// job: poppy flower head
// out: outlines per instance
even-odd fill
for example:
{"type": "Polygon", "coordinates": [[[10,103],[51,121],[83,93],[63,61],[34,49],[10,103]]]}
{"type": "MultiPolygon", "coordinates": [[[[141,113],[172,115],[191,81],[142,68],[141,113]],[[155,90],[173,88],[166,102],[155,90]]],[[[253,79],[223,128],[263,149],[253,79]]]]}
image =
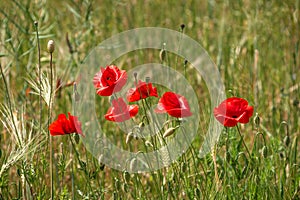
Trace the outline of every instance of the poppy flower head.
{"type": "Polygon", "coordinates": [[[112,100],[112,107],[110,107],[105,115],[105,119],[115,122],[123,122],[135,116],[138,112],[138,106],[136,105],[127,105],[123,99],[121,98],[116,99],[112,100]]]}
{"type": "Polygon", "coordinates": [[[223,101],[219,106],[214,109],[214,115],[218,121],[227,127],[231,127],[236,126],[238,122],[241,123],[245,124],[249,122],[249,120],[253,114],[253,106],[249,106],[247,101],[244,99],[236,97],[232,97],[223,101]]]}
{"type": "Polygon", "coordinates": [[[180,118],[187,117],[191,116],[192,114],[190,110],[190,106],[189,106],[188,102],[185,97],[175,93],[171,92],[167,92],[163,94],[158,103],[157,107],[155,110],[156,113],[166,113],[166,112],[170,115],[174,117],[180,118]]]}
{"type": "Polygon", "coordinates": [[[127,99],[129,102],[133,102],[138,101],[142,99],[144,99],[151,96],[156,97],[158,97],[157,90],[157,88],[152,86],[152,83],[147,83],[140,80],[136,86],[135,88],[131,88],[127,93],[127,99]]]}
{"type": "Polygon", "coordinates": [[[95,75],[93,79],[93,84],[97,91],[97,94],[101,96],[110,96],[114,93],[119,92],[126,83],[127,79],[127,74],[125,70],[120,70],[117,66],[111,65],[104,68],[101,67],[101,70],[97,73],[95,75]]]}
{"type": "Polygon", "coordinates": [[[50,133],[52,136],[63,135],[74,133],[80,134],[84,136],[82,132],[81,125],[81,124],[76,116],[72,116],[69,112],[68,115],[69,119],[67,119],[65,114],[59,114],[57,120],[50,124],[49,129],[50,133]]]}

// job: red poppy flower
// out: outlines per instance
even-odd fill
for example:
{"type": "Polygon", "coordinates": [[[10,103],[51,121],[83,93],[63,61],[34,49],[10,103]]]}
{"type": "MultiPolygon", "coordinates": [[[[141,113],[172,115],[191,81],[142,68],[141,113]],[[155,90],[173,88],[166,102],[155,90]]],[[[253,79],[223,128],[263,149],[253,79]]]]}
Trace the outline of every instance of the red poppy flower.
{"type": "Polygon", "coordinates": [[[166,112],[170,115],[174,117],[180,118],[187,117],[191,116],[192,114],[190,111],[190,107],[185,97],[175,93],[171,92],[166,92],[161,98],[158,103],[157,107],[155,110],[155,112],[160,113],[166,113],[166,112]]]}
{"type": "Polygon", "coordinates": [[[84,136],[81,129],[81,124],[76,116],[72,116],[69,112],[68,115],[69,119],[67,119],[65,114],[59,114],[57,120],[50,124],[49,129],[51,135],[53,136],[69,134],[74,133],[80,134],[84,136]]]}
{"type": "Polygon", "coordinates": [[[102,68],[101,66],[101,70],[97,73],[95,75],[93,79],[93,83],[95,87],[97,90],[97,94],[101,96],[110,96],[114,93],[119,92],[126,83],[127,79],[127,74],[125,70],[121,70],[117,67],[113,65],[102,68]]]}
{"type": "Polygon", "coordinates": [[[142,99],[144,99],[150,96],[158,97],[157,90],[158,89],[154,87],[153,88],[152,83],[148,83],[141,81],[139,81],[136,87],[137,88],[131,88],[127,93],[127,99],[129,102],[133,102],[138,101],[142,99]]]}
{"type": "Polygon", "coordinates": [[[218,121],[227,127],[231,127],[235,126],[239,122],[244,124],[249,122],[249,118],[253,115],[253,107],[248,105],[248,102],[244,99],[236,97],[232,97],[223,101],[219,106],[214,109],[214,115],[218,121]]]}
{"type": "Polygon", "coordinates": [[[138,112],[138,106],[136,105],[127,105],[123,99],[121,98],[116,99],[112,100],[112,104],[113,106],[109,108],[109,109],[105,115],[105,119],[116,122],[122,122],[127,120],[135,116],[138,112]]]}

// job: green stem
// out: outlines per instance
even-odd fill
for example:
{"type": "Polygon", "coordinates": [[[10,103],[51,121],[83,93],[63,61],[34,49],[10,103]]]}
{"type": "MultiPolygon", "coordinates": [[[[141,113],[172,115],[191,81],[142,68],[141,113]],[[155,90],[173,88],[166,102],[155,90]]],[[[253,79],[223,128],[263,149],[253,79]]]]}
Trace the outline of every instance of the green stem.
{"type": "Polygon", "coordinates": [[[70,134],[69,133],[69,137],[74,151],[77,159],[81,168],[84,172],[86,180],[88,184],[88,186],[90,190],[91,191],[92,191],[92,187],[91,187],[89,175],[86,169],[86,166],[83,166],[83,164],[81,160],[80,161],[80,157],[78,151],[77,151],[74,143],[70,134]]]}
{"type": "MultiPolygon", "coordinates": [[[[70,150],[71,164],[70,162],[71,166],[71,183],[72,187],[71,191],[72,195],[72,200],[75,200],[75,194],[74,190],[75,192],[74,177],[74,170],[73,153],[73,148],[72,144],[70,150]]],[[[73,86],[73,105],[72,103],[73,107],[73,115],[76,116],[76,98],[75,96],[77,91],[76,90],[76,81],[73,86]]],[[[70,135],[70,140],[72,139],[70,135]]]]}
{"type": "Polygon", "coordinates": [[[225,149],[225,162],[224,166],[225,172],[224,178],[225,177],[224,183],[225,182],[224,184],[226,185],[228,172],[228,167],[229,161],[227,155],[229,154],[229,150],[228,146],[229,140],[228,128],[226,127],[225,126],[226,134],[225,149]]]}
{"type": "Polygon", "coordinates": [[[217,190],[219,190],[221,185],[220,183],[220,179],[219,179],[217,166],[216,157],[216,151],[217,145],[215,144],[212,150],[212,156],[214,167],[215,177],[217,190]]]}
{"type": "Polygon", "coordinates": [[[245,143],[245,142],[242,135],[241,134],[240,130],[238,126],[239,125],[236,125],[237,129],[242,141],[245,148],[249,156],[249,157],[251,161],[251,155],[249,150],[246,144],[245,143]]]}
{"type": "Polygon", "coordinates": [[[177,51],[177,55],[175,61],[175,72],[177,67],[178,61],[178,55],[180,55],[180,52],[182,40],[184,33],[184,27],[182,28],[181,26],[181,30],[180,34],[181,32],[180,37],[177,51]]]}
{"type": "Polygon", "coordinates": [[[42,130],[42,102],[41,98],[42,94],[41,81],[41,60],[40,45],[38,29],[38,22],[35,22],[36,34],[38,49],[38,75],[39,85],[38,83],[39,87],[39,131],[41,134],[42,130]]]}
{"type": "MultiPolygon", "coordinates": [[[[48,128],[49,126],[51,121],[52,109],[52,103],[53,85],[53,61],[52,63],[53,56],[51,52],[50,54],[50,95],[49,102],[48,119],[48,128]]],[[[50,154],[50,173],[51,191],[51,198],[52,200],[54,199],[54,195],[53,178],[53,155],[52,140],[52,136],[51,138],[50,133],[48,129],[49,144],[50,154]]]]}
{"type": "Polygon", "coordinates": [[[73,154],[73,150],[72,145],[70,149],[71,163],[71,178],[72,192],[71,190],[72,194],[72,200],[75,200],[74,189],[74,169],[73,154]]]}

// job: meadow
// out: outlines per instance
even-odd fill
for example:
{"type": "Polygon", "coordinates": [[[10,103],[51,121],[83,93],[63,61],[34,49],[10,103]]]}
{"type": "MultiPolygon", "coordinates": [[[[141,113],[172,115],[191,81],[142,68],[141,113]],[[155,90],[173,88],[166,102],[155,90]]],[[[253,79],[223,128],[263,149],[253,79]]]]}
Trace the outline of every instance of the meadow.
{"type": "MultiPolygon", "coordinates": [[[[64,1],[28,0],[2,0],[0,4],[0,64],[1,68],[0,89],[0,199],[262,199],[300,199],[300,57],[299,44],[300,32],[300,0],[272,1],[254,0],[212,0],[162,1],[156,0],[134,1],[116,0],[68,0],[64,1]],[[48,127],[55,122],[61,113],[76,115],[80,122],[81,116],[76,114],[76,102],[83,94],[75,87],[80,87],[83,81],[81,77],[82,67],[91,50],[107,38],[124,31],[143,27],[159,27],[174,30],[191,37],[205,49],[221,75],[227,97],[245,98],[254,111],[248,123],[240,123],[233,127],[223,127],[218,143],[212,147],[212,151],[204,156],[198,156],[203,140],[202,136],[207,129],[211,119],[215,121],[207,84],[190,63],[183,58],[162,49],[147,49],[130,52],[118,58],[111,63],[128,72],[128,83],[136,81],[130,70],[139,65],[150,63],[158,63],[169,66],[184,76],[195,92],[199,112],[192,115],[199,115],[199,122],[196,136],[187,150],[167,167],[142,173],[132,173],[127,170],[114,169],[101,162],[101,158],[93,156],[82,141],[83,134],[87,137],[92,133],[84,132],[87,123],[82,123],[82,134],[68,134],[53,136],[48,127]],[[49,44],[49,40],[53,40],[54,44],[49,44]]],[[[95,110],[99,122],[109,138],[118,146],[128,151],[143,152],[163,146],[162,137],[150,136],[146,139],[130,138],[116,124],[104,116],[113,101],[117,99],[117,95],[112,98],[95,95],[95,110]]],[[[176,136],[183,119],[168,117],[169,126],[177,130],[169,132],[166,141],[176,136]]],[[[138,102],[140,109],[157,103],[158,99],[153,97],[138,102]]],[[[141,124],[145,117],[139,112],[133,119],[141,124]]],[[[169,89],[157,86],[160,96],[169,89]]],[[[75,131],[71,126],[61,131],[78,132],[75,122],[75,131]]],[[[89,66],[97,69],[101,66],[89,66]]],[[[195,125],[186,125],[188,129],[195,125]]],[[[131,160],[130,165],[136,164],[131,160]]],[[[191,101],[187,95],[187,101],[191,101]]]]}

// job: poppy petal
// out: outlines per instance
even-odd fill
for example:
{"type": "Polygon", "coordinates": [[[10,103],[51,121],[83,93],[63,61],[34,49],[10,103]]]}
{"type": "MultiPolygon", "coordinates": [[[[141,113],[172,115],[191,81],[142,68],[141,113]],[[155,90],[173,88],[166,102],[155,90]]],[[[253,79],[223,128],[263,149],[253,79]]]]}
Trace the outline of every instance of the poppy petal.
{"type": "Polygon", "coordinates": [[[121,98],[117,98],[119,99],[114,99],[112,102],[112,107],[110,107],[104,117],[107,120],[115,122],[122,122],[130,119],[130,118],[135,116],[138,112],[138,106],[136,105],[127,105],[123,99],[121,98]]]}
{"type": "Polygon", "coordinates": [[[82,133],[81,126],[81,124],[76,116],[72,116],[70,113],[68,113],[69,119],[67,119],[65,114],[59,114],[57,120],[50,124],[48,130],[49,128],[50,133],[52,136],[69,134],[74,133],[78,133],[84,136],[82,133]]]}
{"type": "Polygon", "coordinates": [[[93,84],[97,91],[96,91],[98,95],[103,96],[110,96],[114,93],[119,92],[126,83],[127,81],[127,74],[125,70],[121,70],[116,66],[112,65],[105,68],[101,67],[99,72],[96,73],[93,79],[93,84]]]}
{"type": "Polygon", "coordinates": [[[157,105],[157,107],[154,111],[157,113],[163,113],[167,112],[171,116],[179,118],[188,117],[192,115],[192,112],[190,111],[190,107],[185,97],[175,93],[171,92],[167,92],[163,94],[163,95],[160,99],[157,105]]]}
{"type": "Polygon", "coordinates": [[[214,109],[214,115],[217,120],[225,126],[227,127],[231,127],[235,126],[238,122],[243,123],[248,123],[250,118],[253,114],[253,107],[248,105],[248,102],[244,99],[236,97],[232,97],[223,101],[219,106],[214,109]]]}
{"type": "Polygon", "coordinates": [[[147,98],[151,96],[156,97],[158,97],[157,90],[158,89],[154,87],[153,88],[152,83],[147,83],[140,80],[139,81],[136,87],[134,88],[129,89],[126,96],[127,96],[127,100],[130,102],[139,101],[139,100],[147,98]]]}

